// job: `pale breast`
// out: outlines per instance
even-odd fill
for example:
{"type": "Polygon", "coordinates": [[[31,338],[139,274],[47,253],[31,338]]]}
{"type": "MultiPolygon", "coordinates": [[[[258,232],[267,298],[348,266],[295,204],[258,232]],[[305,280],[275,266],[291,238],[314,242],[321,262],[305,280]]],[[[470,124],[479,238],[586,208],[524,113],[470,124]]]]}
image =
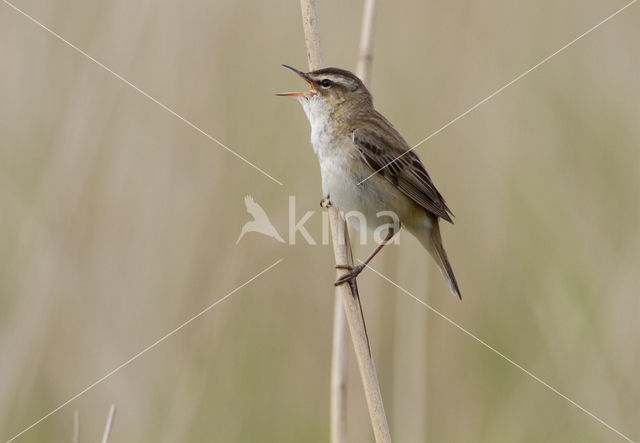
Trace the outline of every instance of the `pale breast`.
{"type": "Polygon", "coordinates": [[[390,211],[397,215],[398,219],[412,218],[416,212],[424,212],[415,202],[407,197],[395,186],[378,174],[359,184],[373,172],[366,164],[355,155],[357,149],[350,135],[331,129],[332,122],[324,100],[318,97],[308,99],[300,99],[301,103],[311,125],[311,142],[320,164],[322,178],[323,196],[329,195],[332,203],[340,210],[343,215],[347,215],[352,225],[358,230],[366,222],[366,229],[373,231],[379,226],[390,222],[390,217],[379,214],[383,211],[390,211]]]}
{"type": "Polygon", "coordinates": [[[372,172],[366,164],[352,154],[355,147],[349,137],[332,146],[316,146],[316,150],[320,163],[322,179],[323,195],[329,195],[331,201],[349,220],[356,229],[360,230],[361,226],[366,223],[366,229],[373,231],[380,225],[390,223],[391,219],[389,215],[382,212],[389,211],[395,214],[400,222],[407,218],[412,218],[416,212],[424,213],[420,207],[380,175],[375,175],[363,182],[372,172]]]}

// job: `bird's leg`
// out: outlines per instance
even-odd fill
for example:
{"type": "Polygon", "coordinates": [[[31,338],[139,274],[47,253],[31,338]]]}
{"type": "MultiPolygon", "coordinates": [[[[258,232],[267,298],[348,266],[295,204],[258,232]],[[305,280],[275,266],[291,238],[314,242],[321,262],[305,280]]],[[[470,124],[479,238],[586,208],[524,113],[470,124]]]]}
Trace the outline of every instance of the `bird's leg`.
{"type": "Polygon", "coordinates": [[[396,232],[393,228],[389,228],[386,237],[376,247],[362,263],[357,265],[335,265],[336,269],[344,269],[349,271],[349,272],[340,277],[334,284],[336,286],[354,280],[359,274],[366,266],[376,255],[392,238],[396,232]]]}
{"type": "Polygon", "coordinates": [[[331,205],[330,195],[326,195],[328,196],[322,198],[320,202],[320,206],[323,208],[324,208],[328,209],[332,204],[331,205]]]}

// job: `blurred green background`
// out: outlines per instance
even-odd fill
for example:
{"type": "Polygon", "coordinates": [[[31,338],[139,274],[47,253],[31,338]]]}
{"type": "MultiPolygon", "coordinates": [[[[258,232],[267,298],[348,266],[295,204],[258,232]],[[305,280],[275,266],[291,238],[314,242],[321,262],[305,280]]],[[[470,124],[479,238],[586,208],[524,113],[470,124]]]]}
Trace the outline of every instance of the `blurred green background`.
{"type": "MultiPolygon", "coordinates": [[[[0,435],[5,441],[281,257],[282,263],[16,440],[22,442],[71,441],[74,408],[80,410],[81,442],[100,438],[111,402],[118,407],[111,442],[319,442],[328,441],[329,379],[333,297],[333,257],[330,246],[290,245],[253,233],[234,244],[248,216],[242,198],[251,193],[286,239],[289,194],[297,197],[297,214],[315,210],[307,228],[318,241],[321,236],[319,168],[309,143],[309,126],[298,103],[272,95],[305,85],[279,63],[307,68],[298,1],[149,1],[15,0],[16,5],[285,184],[274,183],[6,5],[0,4],[0,435]]],[[[640,81],[640,6],[634,5],[417,149],[456,217],[454,226],[443,226],[443,236],[464,296],[462,303],[451,296],[425,250],[406,232],[372,266],[632,439],[640,439],[639,317],[640,257],[640,81]]],[[[398,442],[615,442],[623,439],[370,271],[358,279],[392,436],[398,442]]],[[[625,1],[490,1],[382,2],[379,8],[371,89],[378,107],[413,145],[619,8],[625,1]]],[[[362,3],[320,1],[322,44],[327,65],[355,70],[362,3]]],[[[349,440],[355,442],[373,440],[355,361],[350,353],[349,440]]],[[[357,246],[356,256],[363,257],[370,247],[357,246]]]]}

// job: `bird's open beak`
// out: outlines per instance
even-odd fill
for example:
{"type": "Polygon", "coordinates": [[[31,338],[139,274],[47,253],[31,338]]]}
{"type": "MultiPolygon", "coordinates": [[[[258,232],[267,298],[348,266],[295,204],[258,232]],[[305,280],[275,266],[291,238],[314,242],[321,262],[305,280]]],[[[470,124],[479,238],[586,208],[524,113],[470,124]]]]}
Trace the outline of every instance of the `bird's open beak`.
{"type": "Polygon", "coordinates": [[[282,66],[294,72],[304,79],[304,80],[308,82],[311,87],[311,90],[303,92],[297,92],[277,93],[276,96],[285,96],[304,97],[308,97],[313,96],[317,94],[317,90],[315,86],[312,81],[308,78],[307,74],[292,67],[284,64],[282,66]]]}

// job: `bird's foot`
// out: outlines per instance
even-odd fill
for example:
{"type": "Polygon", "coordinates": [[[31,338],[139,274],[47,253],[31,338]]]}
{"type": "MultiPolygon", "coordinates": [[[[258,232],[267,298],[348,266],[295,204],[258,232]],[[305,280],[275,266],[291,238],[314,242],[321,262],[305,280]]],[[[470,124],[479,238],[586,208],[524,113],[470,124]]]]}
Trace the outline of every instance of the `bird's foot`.
{"type": "Polygon", "coordinates": [[[366,265],[360,264],[355,266],[349,265],[336,265],[335,268],[338,269],[344,269],[349,271],[349,272],[338,278],[334,284],[334,286],[338,286],[344,283],[350,282],[354,280],[361,272],[366,265]]]}
{"type": "Polygon", "coordinates": [[[322,198],[320,202],[320,206],[327,209],[332,206],[329,195],[325,196],[327,197],[322,198]]]}

